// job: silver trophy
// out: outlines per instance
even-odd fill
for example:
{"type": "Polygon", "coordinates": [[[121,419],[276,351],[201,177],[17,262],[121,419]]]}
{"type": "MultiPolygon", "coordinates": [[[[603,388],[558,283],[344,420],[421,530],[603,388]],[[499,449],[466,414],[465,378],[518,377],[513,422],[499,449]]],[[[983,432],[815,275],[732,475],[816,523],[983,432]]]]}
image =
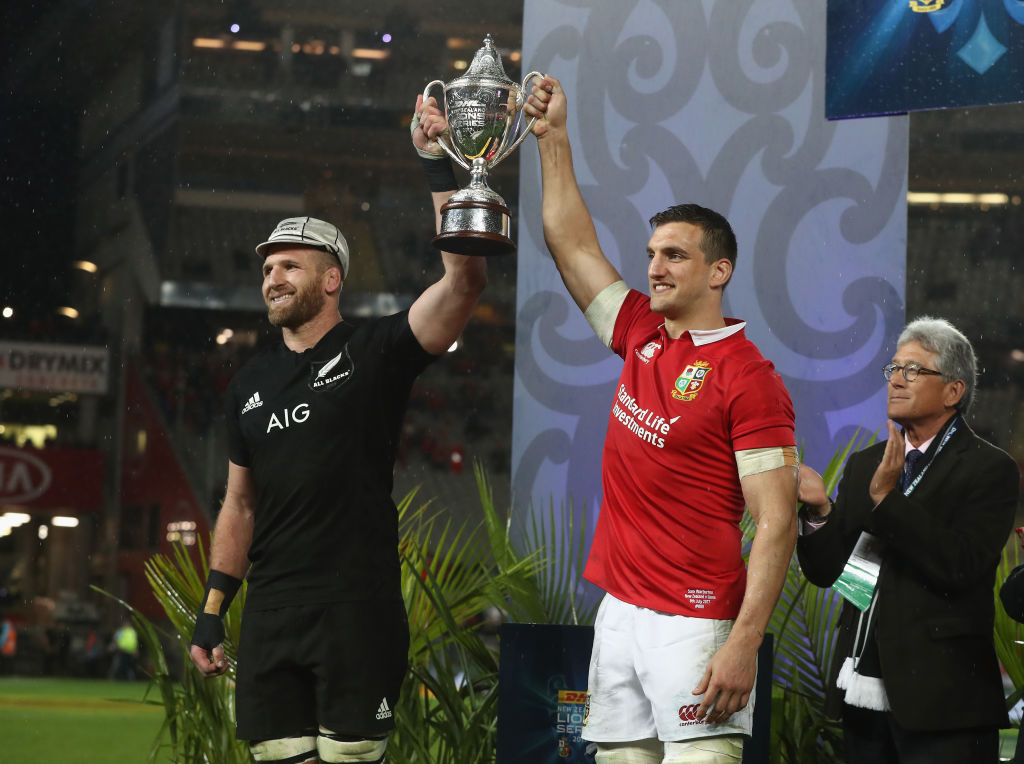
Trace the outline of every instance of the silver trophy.
{"type": "Polygon", "coordinates": [[[463,255],[497,255],[515,252],[515,245],[509,235],[510,221],[509,210],[503,199],[486,184],[487,171],[505,158],[521,143],[532,128],[534,119],[522,129],[526,84],[532,77],[542,77],[541,72],[530,72],[519,85],[507,77],[491,36],[487,35],[465,74],[446,84],[438,79],[430,82],[424,90],[424,99],[430,97],[432,87],[441,86],[444,98],[437,99],[448,120],[448,129],[436,139],[446,153],[458,164],[472,173],[469,186],[456,192],[442,207],[440,233],[431,241],[439,249],[463,255]]]}

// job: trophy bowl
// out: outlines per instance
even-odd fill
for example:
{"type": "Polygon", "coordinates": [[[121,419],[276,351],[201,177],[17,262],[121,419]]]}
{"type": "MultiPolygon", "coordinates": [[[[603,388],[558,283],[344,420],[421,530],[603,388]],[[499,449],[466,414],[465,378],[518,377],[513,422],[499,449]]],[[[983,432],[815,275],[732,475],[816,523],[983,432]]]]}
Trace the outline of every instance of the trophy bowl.
{"type": "Polygon", "coordinates": [[[456,163],[470,172],[470,184],[458,191],[442,206],[440,232],[431,241],[437,248],[458,254],[488,256],[514,253],[516,247],[510,236],[510,213],[502,197],[487,185],[487,172],[515,150],[532,128],[534,119],[523,128],[522,108],[525,101],[526,84],[534,77],[542,77],[541,72],[529,72],[520,84],[507,77],[491,35],[487,35],[465,74],[447,83],[437,80],[428,83],[423,94],[425,99],[432,96],[432,90],[438,86],[443,92],[438,102],[448,121],[448,129],[437,138],[437,142],[456,163]]]}

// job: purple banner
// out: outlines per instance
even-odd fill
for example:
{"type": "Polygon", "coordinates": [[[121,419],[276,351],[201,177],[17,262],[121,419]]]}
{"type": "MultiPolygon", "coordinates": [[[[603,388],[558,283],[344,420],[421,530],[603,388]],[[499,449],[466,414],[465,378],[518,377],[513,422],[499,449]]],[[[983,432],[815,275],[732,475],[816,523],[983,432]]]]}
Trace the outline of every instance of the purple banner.
{"type": "MultiPolygon", "coordinates": [[[[820,470],[857,427],[880,428],[886,415],[882,371],[903,323],[906,228],[907,119],[902,117],[829,122],[824,115],[826,12],[821,0],[792,0],[769,3],[569,0],[527,0],[524,9],[523,69],[549,72],[561,79],[568,95],[576,172],[604,250],[631,287],[647,292],[645,245],[650,235],[648,217],[672,204],[692,200],[728,216],[740,242],[737,269],[726,293],[726,314],[747,320],[747,333],[783,376],[796,406],[798,442],[805,447],[805,461],[820,470]]],[[[519,508],[585,504],[590,516],[599,505],[601,449],[621,361],[597,340],[567,293],[545,248],[542,234],[539,160],[533,138],[521,146],[515,399],[512,469],[513,505],[519,508]]]]}

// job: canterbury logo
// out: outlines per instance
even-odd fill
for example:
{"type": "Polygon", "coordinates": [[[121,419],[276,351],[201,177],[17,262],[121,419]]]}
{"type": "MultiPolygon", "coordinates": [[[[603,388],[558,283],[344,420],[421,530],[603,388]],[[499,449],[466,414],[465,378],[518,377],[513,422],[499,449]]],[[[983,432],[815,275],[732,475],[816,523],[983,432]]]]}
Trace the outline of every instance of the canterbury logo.
{"type": "Polygon", "coordinates": [[[255,392],[248,400],[244,406],[241,413],[244,414],[251,410],[259,407],[263,405],[259,392],[255,392]]]}
{"type": "Polygon", "coordinates": [[[392,712],[387,702],[386,698],[383,698],[376,714],[376,719],[380,720],[392,718],[392,712]]]}
{"type": "Polygon", "coordinates": [[[679,708],[678,715],[681,721],[680,726],[687,726],[701,723],[697,716],[697,712],[699,708],[699,704],[694,704],[690,705],[685,705],[679,708]]]}

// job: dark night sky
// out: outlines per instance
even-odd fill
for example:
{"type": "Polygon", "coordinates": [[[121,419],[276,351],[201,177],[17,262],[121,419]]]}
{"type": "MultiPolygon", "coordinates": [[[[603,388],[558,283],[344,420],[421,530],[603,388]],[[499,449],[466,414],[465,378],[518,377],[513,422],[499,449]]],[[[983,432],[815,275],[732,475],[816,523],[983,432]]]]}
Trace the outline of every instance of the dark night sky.
{"type": "Polygon", "coordinates": [[[75,119],[76,110],[49,87],[43,86],[29,77],[11,77],[24,55],[24,42],[53,3],[9,2],[0,11],[0,42],[3,89],[0,93],[0,167],[3,173],[0,188],[0,229],[4,232],[3,277],[0,281],[0,302],[15,307],[18,324],[32,317],[52,317],[54,308],[65,301],[67,286],[67,264],[72,244],[73,226],[75,119]]]}
{"type": "Polygon", "coordinates": [[[31,94],[7,94],[0,104],[0,164],[3,168],[3,189],[0,196],[0,230],[5,231],[5,276],[0,287],[0,298],[20,311],[46,313],[65,292],[64,265],[72,244],[73,196],[73,160],[74,133],[71,116],[65,109],[34,103],[31,94]]]}

